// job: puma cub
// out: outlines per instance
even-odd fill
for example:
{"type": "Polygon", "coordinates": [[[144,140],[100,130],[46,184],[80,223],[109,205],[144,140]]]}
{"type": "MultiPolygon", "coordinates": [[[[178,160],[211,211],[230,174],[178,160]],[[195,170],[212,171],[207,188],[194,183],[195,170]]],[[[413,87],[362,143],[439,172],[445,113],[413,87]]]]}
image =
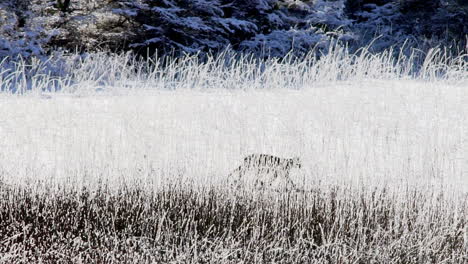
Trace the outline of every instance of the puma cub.
{"type": "Polygon", "coordinates": [[[301,168],[301,162],[298,157],[290,158],[283,158],[267,154],[252,154],[245,157],[242,164],[233,171],[233,172],[228,175],[237,187],[241,186],[241,182],[245,183],[248,179],[245,179],[247,174],[251,176],[255,188],[267,188],[272,186],[275,182],[282,181],[286,181],[286,185],[292,186],[295,189],[297,189],[289,177],[290,170],[293,168],[301,168]]]}

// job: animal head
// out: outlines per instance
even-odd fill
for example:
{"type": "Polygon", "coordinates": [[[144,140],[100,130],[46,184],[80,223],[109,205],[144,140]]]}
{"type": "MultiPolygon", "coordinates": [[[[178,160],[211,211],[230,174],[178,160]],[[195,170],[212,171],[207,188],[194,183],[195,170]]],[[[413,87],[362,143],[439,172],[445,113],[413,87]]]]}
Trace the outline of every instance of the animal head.
{"type": "Polygon", "coordinates": [[[292,167],[294,167],[301,168],[302,166],[301,161],[299,157],[295,157],[291,159],[290,158],[290,163],[292,167]]]}

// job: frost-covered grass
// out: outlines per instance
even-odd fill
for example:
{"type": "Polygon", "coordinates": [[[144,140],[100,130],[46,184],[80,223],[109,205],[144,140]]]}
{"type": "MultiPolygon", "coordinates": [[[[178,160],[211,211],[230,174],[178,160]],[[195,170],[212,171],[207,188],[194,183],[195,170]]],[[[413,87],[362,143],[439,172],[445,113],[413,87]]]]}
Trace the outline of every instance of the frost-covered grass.
{"type": "Polygon", "coordinates": [[[152,57],[145,60],[137,59],[129,54],[114,54],[98,53],[83,55],[58,55],[46,60],[31,59],[27,60],[6,58],[0,61],[0,90],[22,94],[27,92],[40,93],[44,91],[57,91],[85,95],[95,92],[117,94],[146,90],[217,90],[221,89],[238,90],[306,89],[319,83],[328,85],[332,82],[343,81],[354,82],[368,80],[406,80],[443,81],[453,83],[467,83],[468,50],[455,57],[451,56],[449,52],[441,48],[430,49],[427,53],[415,50],[409,57],[392,49],[375,55],[364,48],[355,53],[349,53],[347,48],[337,45],[328,47],[328,53],[317,59],[315,50],[301,59],[290,56],[283,58],[258,59],[248,55],[239,55],[229,51],[201,59],[196,55],[177,58],[163,57],[152,57]]]}
{"type": "Polygon", "coordinates": [[[9,189],[0,186],[0,263],[9,263],[273,263],[450,263],[457,264],[466,262],[466,249],[463,244],[463,226],[466,222],[466,200],[453,200],[451,193],[412,189],[398,192],[393,189],[373,189],[363,186],[358,192],[343,186],[329,188],[323,187],[307,193],[279,193],[271,195],[264,193],[241,192],[236,197],[221,189],[211,188],[198,189],[186,184],[169,185],[155,192],[146,190],[145,183],[121,187],[118,191],[110,190],[104,185],[96,185],[93,191],[82,189],[52,188],[37,184],[25,188],[9,189]]]}
{"type": "Polygon", "coordinates": [[[345,52],[338,51],[321,61],[281,63],[272,60],[257,69],[252,61],[246,59],[221,67],[220,59],[203,63],[189,57],[158,71],[138,67],[125,57],[96,55],[80,62],[72,75],[48,78],[64,85],[59,93],[41,91],[53,82],[44,82],[23,95],[0,94],[0,263],[22,263],[46,261],[115,263],[190,262],[381,263],[462,263],[467,260],[468,179],[468,119],[468,85],[466,57],[443,61],[435,54],[414,77],[404,65],[382,62],[386,55],[364,56],[360,62],[347,63],[345,52]],[[292,180],[303,188],[305,192],[233,191],[227,183],[227,175],[249,153],[268,153],[285,157],[300,156],[304,167],[291,173],[292,180]]]}
{"type": "Polygon", "coordinates": [[[358,186],[362,184],[376,184],[375,179],[394,184],[401,181],[413,181],[418,184],[440,183],[466,189],[462,182],[468,169],[467,136],[466,130],[468,107],[464,98],[468,98],[468,91],[464,85],[450,85],[443,82],[391,81],[366,81],[361,82],[320,84],[298,91],[227,91],[223,90],[201,91],[160,91],[114,96],[107,95],[79,96],[52,94],[48,97],[24,96],[2,96],[0,100],[0,138],[2,169],[8,175],[6,180],[23,179],[60,179],[66,176],[76,180],[80,184],[98,177],[152,177],[151,171],[163,171],[193,177],[206,183],[223,183],[226,174],[240,162],[243,156],[252,153],[268,153],[285,157],[300,156],[304,164],[303,171],[312,185],[317,181],[344,182],[358,186]]]}

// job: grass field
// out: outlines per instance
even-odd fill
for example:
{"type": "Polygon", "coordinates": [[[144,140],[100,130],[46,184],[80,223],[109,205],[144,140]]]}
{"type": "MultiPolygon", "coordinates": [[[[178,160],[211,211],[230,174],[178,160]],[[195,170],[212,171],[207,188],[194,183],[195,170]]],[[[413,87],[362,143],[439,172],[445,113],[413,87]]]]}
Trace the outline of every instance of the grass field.
{"type": "Polygon", "coordinates": [[[336,263],[463,263],[468,261],[468,126],[468,82],[466,56],[452,62],[432,54],[419,75],[411,75],[405,67],[408,61],[386,63],[386,55],[364,57],[346,66],[347,57],[336,50],[335,55],[316,61],[266,64],[263,73],[257,73],[251,61],[245,60],[227,69],[192,61],[188,59],[174,66],[152,71],[124,70],[125,57],[101,57],[94,61],[83,61],[72,82],[60,78],[37,81],[31,91],[21,95],[0,94],[0,263],[336,263]],[[304,166],[291,172],[291,179],[302,188],[303,192],[243,189],[233,191],[226,176],[241,163],[243,157],[252,153],[267,153],[285,157],[300,156],[304,166]],[[43,92],[44,85],[65,84],[61,92],[43,92]],[[103,77],[94,78],[107,64],[110,74],[103,77]]]}

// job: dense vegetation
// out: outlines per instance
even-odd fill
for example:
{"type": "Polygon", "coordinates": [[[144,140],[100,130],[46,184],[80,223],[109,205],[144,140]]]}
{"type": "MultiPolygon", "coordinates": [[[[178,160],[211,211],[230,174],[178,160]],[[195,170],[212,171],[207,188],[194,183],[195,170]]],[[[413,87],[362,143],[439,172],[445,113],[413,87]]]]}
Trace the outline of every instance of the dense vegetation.
{"type": "Polygon", "coordinates": [[[20,187],[0,185],[0,263],[142,263],[161,262],[184,263],[192,262],[207,263],[428,263],[462,263],[468,259],[464,249],[463,228],[468,217],[467,200],[458,200],[448,194],[431,189],[411,188],[398,192],[391,188],[372,189],[365,187],[358,191],[343,187],[331,186],[300,193],[253,192],[231,193],[222,188],[212,187],[198,188],[177,184],[151,190],[145,186],[137,184],[124,186],[113,190],[104,185],[89,189],[55,187],[37,182],[33,185],[20,187]]]}
{"type": "Polygon", "coordinates": [[[132,50],[143,55],[156,52],[160,54],[210,52],[222,50],[229,46],[238,51],[246,51],[261,55],[283,56],[292,49],[298,54],[303,54],[315,47],[319,54],[327,52],[330,42],[337,41],[355,48],[364,46],[373,40],[375,51],[381,51],[390,47],[416,47],[422,50],[438,45],[454,47],[456,53],[464,49],[468,32],[468,6],[466,1],[460,0],[327,0],[147,0],[81,1],[59,0],[8,0],[0,2],[0,57],[20,55],[27,56],[45,54],[57,48],[82,51],[109,50],[113,51],[132,50]]]}

